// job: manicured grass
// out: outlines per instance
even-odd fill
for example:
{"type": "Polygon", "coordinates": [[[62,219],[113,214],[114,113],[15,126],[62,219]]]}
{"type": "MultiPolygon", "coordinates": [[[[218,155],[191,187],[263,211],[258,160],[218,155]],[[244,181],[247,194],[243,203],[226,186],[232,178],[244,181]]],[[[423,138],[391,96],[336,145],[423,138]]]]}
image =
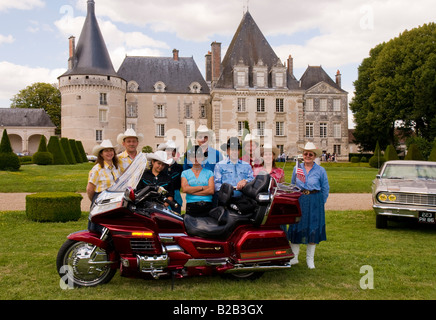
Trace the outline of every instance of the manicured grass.
{"type": "MultiPolygon", "coordinates": [[[[19,172],[8,172],[0,171],[0,193],[22,193],[53,192],[57,191],[66,192],[85,192],[89,172],[94,164],[89,163],[72,165],[62,166],[40,166],[32,165],[22,166],[19,172]]],[[[377,173],[377,169],[370,168],[367,164],[335,163],[326,163],[321,164],[326,168],[332,193],[370,193],[372,181],[377,173]]],[[[284,167],[284,163],[278,163],[279,168],[284,168],[286,181],[290,182],[291,180],[294,163],[287,163],[284,167]]]]}
{"type": "Polygon", "coordinates": [[[121,278],[118,273],[109,284],[93,288],[86,288],[71,290],[61,290],[55,264],[57,252],[69,233],[86,228],[88,213],[84,213],[78,222],[60,223],[36,223],[27,219],[24,212],[0,212],[0,299],[25,300],[168,300],[184,299],[189,300],[271,300],[290,299],[353,300],[436,299],[436,281],[433,271],[436,235],[436,227],[399,223],[392,223],[387,230],[379,230],[375,228],[375,219],[373,211],[349,211],[343,212],[329,211],[326,216],[327,220],[327,241],[320,244],[317,248],[315,258],[316,269],[312,270],[307,269],[305,261],[305,246],[302,246],[299,264],[286,271],[278,271],[266,273],[257,281],[241,281],[237,282],[223,279],[218,276],[188,278],[175,281],[175,290],[171,291],[171,279],[151,280],[121,278]],[[361,266],[372,266],[374,274],[374,289],[362,289],[360,285],[361,278],[368,273],[360,273],[361,266]]]}

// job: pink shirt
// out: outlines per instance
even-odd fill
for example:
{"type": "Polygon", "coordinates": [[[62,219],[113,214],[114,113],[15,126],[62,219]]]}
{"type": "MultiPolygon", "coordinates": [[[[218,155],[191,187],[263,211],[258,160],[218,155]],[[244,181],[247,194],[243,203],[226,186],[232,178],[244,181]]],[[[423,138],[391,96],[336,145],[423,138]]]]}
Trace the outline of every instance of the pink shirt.
{"type": "MultiPolygon", "coordinates": [[[[279,182],[283,179],[284,181],[284,170],[279,168],[273,168],[269,174],[274,178],[275,178],[277,182],[279,182]]],[[[261,172],[267,172],[265,168],[263,167],[255,167],[254,169],[253,167],[253,172],[254,176],[256,176],[261,172]]]]}

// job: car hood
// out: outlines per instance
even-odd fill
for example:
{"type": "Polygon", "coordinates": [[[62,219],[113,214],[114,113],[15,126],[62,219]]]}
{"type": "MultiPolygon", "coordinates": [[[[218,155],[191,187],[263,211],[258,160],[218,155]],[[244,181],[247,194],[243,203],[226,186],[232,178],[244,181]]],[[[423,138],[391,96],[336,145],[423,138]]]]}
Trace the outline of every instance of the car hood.
{"type": "Polygon", "coordinates": [[[436,181],[428,180],[429,181],[421,180],[412,180],[390,179],[380,179],[378,185],[378,191],[384,190],[392,192],[420,193],[436,194],[436,181]]]}

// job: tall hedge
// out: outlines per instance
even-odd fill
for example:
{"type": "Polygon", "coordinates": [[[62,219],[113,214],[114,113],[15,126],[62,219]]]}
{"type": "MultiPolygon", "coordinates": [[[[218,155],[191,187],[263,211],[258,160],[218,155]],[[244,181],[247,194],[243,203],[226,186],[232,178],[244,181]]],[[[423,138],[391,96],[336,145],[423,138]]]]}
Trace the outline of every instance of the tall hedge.
{"type": "Polygon", "coordinates": [[[81,141],[76,140],[76,146],[82,161],[80,162],[88,162],[88,161],[85,150],[84,149],[83,145],[81,141]]]}
{"type": "Polygon", "coordinates": [[[47,147],[47,143],[46,139],[44,135],[42,135],[40,141],[39,147],[37,152],[33,155],[32,160],[34,164],[41,165],[52,165],[53,163],[53,155],[48,151],[47,147]]]}
{"type": "Polygon", "coordinates": [[[6,128],[3,132],[3,133],[0,145],[0,170],[5,171],[18,171],[21,165],[19,159],[19,158],[13,151],[7,132],[6,128]]]}
{"type": "Polygon", "coordinates": [[[71,149],[70,143],[68,138],[61,138],[60,142],[67,158],[68,163],[71,164],[75,164],[77,163],[71,149]]]}
{"type": "Polygon", "coordinates": [[[424,158],[421,152],[418,148],[416,144],[410,144],[406,155],[404,160],[424,160],[424,158]]]}
{"type": "Polygon", "coordinates": [[[74,156],[76,163],[81,163],[82,161],[81,157],[77,148],[76,141],[73,139],[69,139],[69,141],[73,156],[74,156]]]}
{"type": "Polygon", "coordinates": [[[374,156],[373,156],[369,159],[369,163],[371,167],[376,168],[380,168],[386,160],[385,159],[381,152],[380,145],[379,147],[379,142],[377,142],[376,147],[374,151],[374,156]]]}
{"type": "Polygon", "coordinates": [[[399,158],[395,148],[395,147],[391,144],[387,146],[384,156],[386,161],[395,160],[399,160],[399,158]]]}
{"type": "Polygon", "coordinates": [[[65,165],[69,164],[64,151],[57,136],[51,136],[49,140],[49,142],[47,146],[48,151],[53,155],[53,164],[56,165],[65,165]]]}

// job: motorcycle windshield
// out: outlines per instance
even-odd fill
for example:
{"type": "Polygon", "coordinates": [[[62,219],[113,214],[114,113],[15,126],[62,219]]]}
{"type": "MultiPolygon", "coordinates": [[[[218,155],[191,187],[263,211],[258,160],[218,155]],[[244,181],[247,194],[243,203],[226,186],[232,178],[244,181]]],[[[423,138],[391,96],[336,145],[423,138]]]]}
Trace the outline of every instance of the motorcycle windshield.
{"type": "Polygon", "coordinates": [[[147,159],[145,153],[139,153],[135,158],[131,165],[127,169],[115,183],[115,184],[106,191],[111,192],[123,192],[129,187],[135,189],[138,184],[143,173],[147,166],[147,159]]]}

